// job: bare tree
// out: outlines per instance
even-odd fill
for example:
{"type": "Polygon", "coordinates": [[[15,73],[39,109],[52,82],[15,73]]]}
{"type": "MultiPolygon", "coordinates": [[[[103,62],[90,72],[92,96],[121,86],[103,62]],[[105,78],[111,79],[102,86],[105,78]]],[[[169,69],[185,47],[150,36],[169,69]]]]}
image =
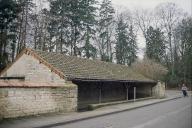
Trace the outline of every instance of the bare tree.
{"type": "Polygon", "coordinates": [[[30,43],[34,46],[32,46],[34,49],[47,50],[51,47],[51,43],[50,36],[48,32],[48,28],[50,20],[50,17],[47,10],[46,9],[42,9],[41,11],[36,14],[32,15],[31,18],[32,29],[31,36],[33,39],[32,38],[32,43],[30,43]]]}
{"type": "Polygon", "coordinates": [[[21,8],[21,13],[19,14],[18,23],[19,21],[18,34],[17,50],[17,53],[21,51],[20,50],[24,47],[26,47],[26,43],[28,42],[28,39],[30,35],[29,36],[30,30],[30,17],[32,13],[32,9],[35,5],[32,0],[19,0],[18,2],[21,8]]]}
{"type": "Polygon", "coordinates": [[[167,59],[170,60],[170,65],[171,71],[172,76],[174,76],[175,75],[174,70],[174,48],[175,48],[173,40],[173,33],[175,26],[180,20],[183,15],[182,10],[179,9],[175,3],[164,3],[157,6],[156,10],[156,14],[158,17],[160,22],[160,26],[164,31],[164,32],[166,35],[168,44],[167,49],[167,59]]]}
{"type": "Polygon", "coordinates": [[[148,26],[152,26],[154,19],[152,11],[148,10],[141,9],[139,10],[135,10],[134,15],[134,19],[135,23],[140,29],[141,30],[144,37],[146,40],[147,36],[146,38],[147,34],[146,33],[148,28],[150,27],[148,26]]]}
{"type": "Polygon", "coordinates": [[[164,78],[168,71],[164,66],[159,63],[156,62],[145,57],[143,60],[139,61],[139,60],[134,63],[133,64],[132,66],[134,70],[140,73],[145,76],[154,80],[164,80],[164,78]]]}

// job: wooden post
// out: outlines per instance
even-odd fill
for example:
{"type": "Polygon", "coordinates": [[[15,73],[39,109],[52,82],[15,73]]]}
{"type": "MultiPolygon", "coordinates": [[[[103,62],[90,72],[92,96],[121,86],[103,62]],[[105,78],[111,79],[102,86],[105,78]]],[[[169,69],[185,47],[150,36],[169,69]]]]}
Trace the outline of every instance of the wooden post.
{"type": "Polygon", "coordinates": [[[136,95],[136,87],[134,87],[134,101],[135,103],[136,95]]]}
{"type": "Polygon", "coordinates": [[[128,93],[129,89],[128,85],[126,85],[127,92],[126,90],[127,93],[126,98],[128,102],[128,100],[129,96],[128,98],[129,91],[128,93]]]}

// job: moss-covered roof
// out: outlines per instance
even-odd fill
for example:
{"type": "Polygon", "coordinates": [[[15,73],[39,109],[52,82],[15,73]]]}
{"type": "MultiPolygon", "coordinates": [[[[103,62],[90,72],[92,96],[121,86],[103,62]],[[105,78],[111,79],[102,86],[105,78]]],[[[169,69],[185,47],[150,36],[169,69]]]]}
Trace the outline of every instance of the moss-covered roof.
{"type": "Polygon", "coordinates": [[[129,67],[124,65],[110,63],[97,60],[92,60],[80,58],[72,56],[62,55],[64,54],[53,53],[41,51],[37,51],[31,50],[34,52],[39,56],[45,61],[58,70],[64,74],[65,78],[70,79],[85,79],[104,80],[120,80],[139,81],[154,82],[154,81],[148,78],[147,78],[140,74],[134,71],[129,67]]]}

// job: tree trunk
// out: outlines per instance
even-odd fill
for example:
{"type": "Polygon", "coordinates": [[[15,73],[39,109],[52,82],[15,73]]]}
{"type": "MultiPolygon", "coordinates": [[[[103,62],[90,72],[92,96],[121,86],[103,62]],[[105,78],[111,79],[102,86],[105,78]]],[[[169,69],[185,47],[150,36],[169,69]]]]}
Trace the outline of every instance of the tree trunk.
{"type": "Polygon", "coordinates": [[[22,8],[22,14],[19,28],[19,34],[17,48],[17,53],[19,53],[21,49],[21,45],[22,39],[21,39],[23,31],[22,30],[23,21],[24,17],[24,5],[22,8]]]}
{"type": "Polygon", "coordinates": [[[22,45],[22,49],[24,47],[25,49],[26,45],[26,39],[27,31],[28,17],[29,13],[28,15],[28,2],[26,5],[26,9],[25,20],[24,33],[24,35],[22,45]]]}
{"type": "Polygon", "coordinates": [[[173,51],[172,42],[172,38],[171,27],[170,30],[168,34],[169,42],[170,51],[171,57],[171,75],[174,76],[175,75],[174,70],[174,64],[173,51]]]}

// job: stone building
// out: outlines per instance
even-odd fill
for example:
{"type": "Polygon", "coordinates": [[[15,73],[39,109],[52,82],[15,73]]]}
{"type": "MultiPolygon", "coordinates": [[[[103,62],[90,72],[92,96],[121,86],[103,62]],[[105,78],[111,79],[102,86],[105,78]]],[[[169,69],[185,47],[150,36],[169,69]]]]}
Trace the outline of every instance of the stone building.
{"type": "Polygon", "coordinates": [[[5,118],[39,114],[53,112],[64,112],[75,111],[79,109],[85,108],[90,104],[95,104],[99,103],[123,100],[128,100],[136,98],[141,98],[155,96],[159,94],[156,86],[157,82],[145,77],[126,66],[104,62],[97,60],[92,60],[69,56],[61,54],[33,50],[31,49],[24,49],[17,57],[15,61],[3,70],[0,75],[2,80],[0,80],[0,118],[5,118]]]}

